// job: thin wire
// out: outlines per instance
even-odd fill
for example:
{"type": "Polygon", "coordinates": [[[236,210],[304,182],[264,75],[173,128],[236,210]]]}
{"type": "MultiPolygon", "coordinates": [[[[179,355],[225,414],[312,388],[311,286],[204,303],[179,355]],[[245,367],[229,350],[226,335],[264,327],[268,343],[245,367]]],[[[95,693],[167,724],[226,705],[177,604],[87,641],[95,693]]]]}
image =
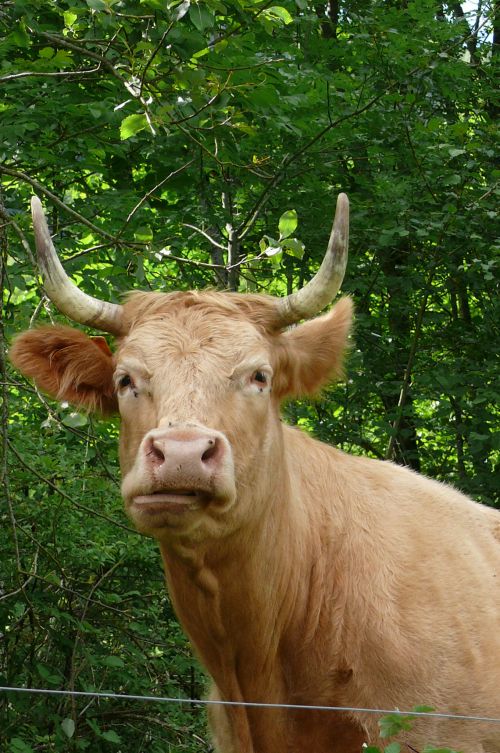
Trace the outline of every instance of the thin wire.
{"type": "Polygon", "coordinates": [[[79,697],[111,698],[120,700],[165,703],[175,703],[207,706],[212,705],[302,710],[345,712],[366,713],[420,717],[430,717],[496,723],[500,723],[500,718],[496,718],[448,713],[416,711],[402,711],[398,709],[385,709],[331,706],[294,704],[277,704],[261,702],[227,701],[211,699],[197,699],[151,696],[143,696],[127,694],[120,694],[97,692],[61,690],[0,686],[0,692],[12,692],[79,697]]]}

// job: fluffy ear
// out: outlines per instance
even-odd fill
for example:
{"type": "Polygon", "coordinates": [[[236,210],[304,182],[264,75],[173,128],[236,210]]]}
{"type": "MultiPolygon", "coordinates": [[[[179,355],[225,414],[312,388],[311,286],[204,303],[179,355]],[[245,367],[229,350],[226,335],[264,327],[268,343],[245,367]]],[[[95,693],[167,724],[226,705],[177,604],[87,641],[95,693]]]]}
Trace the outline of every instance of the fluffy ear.
{"type": "Polygon", "coordinates": [[[279,340],[277,373],[273,382],[273,390],[280,399],[314,394],[332,379],[342,374],[343,355],[347,345],[347,338],[351,327],[353,306],[350,298],[343,298],[327,314],[304,323],[282,334],[279,340]]]}
{"type": "Polygon", "coordinates": [[[40,389],[59,400],[64,400],[89,410],[108,414],[117,411],[117,401],[114,393],[113,378],[114,369],[111,351],[103,343],[103,338],[92,339],[79,330],[61,326],[54,326],[29,330],[19,335],[14,341],[9,354],[10,360],[23,374],[34,379],[40,389]]]}

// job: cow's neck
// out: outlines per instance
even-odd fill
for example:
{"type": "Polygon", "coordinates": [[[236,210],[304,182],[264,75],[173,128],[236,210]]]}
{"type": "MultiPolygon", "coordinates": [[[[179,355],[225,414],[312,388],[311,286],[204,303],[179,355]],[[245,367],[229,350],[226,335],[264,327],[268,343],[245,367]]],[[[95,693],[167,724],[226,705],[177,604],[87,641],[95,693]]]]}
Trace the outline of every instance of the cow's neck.
{"type": "MultiPolygon", "coordinates": [[[[294,550],[298,537],[293,534],[294,524],[286,499],[290,494],[288,473],[283,460],[282,429],[272,446],[276,457],[269,457],[269,471],[266,483],[249,483],[252,497],[238,499],[236,505],[245,505],[250,512],[246,522],[222,539],[213,539],[202,543],[160,544],[169,588],[176,611],[197,652],[223,692],[221,671],[238,674],[238,662],[252,661],[255,677],[261,676],[264,683],[270,666],[275,666],[278,646],[273,645],[273,637],[283,633],[283,625],[294,606],[294,595],[288,570],[298,566],[294,550]]],[[[260,478],[267,471],[260,467],[260,478]]],[[[242,667],[243,674],[248,677],[248,672],[242,667]]]]}
{"type": "Polygon", "coordinates": [[[285,535],[289,522],[274,509],[266,512],[260,520],[260,525],[244,526],[221,540],[190,546],[185,543],[180,547],[161,546],[169,589],[178,615],[195,646],[211,671],[211,652],[217,665],[233,660],[236,653],[241,659],[247,647],[257,670],[264,669],[268,653],[274,651],[273,646],[264,646],[264,635],[272,639],[275,625],[264,624],[279,617],[291,596],[285,572],[292,552],[284,546],[281,550],[277,542],[288,540],[285,535]]]}

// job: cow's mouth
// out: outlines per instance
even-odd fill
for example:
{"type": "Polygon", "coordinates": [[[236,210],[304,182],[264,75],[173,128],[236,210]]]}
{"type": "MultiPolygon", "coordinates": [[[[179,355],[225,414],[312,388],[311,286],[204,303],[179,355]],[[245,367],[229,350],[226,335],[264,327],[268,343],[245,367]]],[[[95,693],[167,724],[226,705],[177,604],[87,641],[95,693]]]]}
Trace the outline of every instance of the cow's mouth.
{"type": "Polygon", "coordinates": [[[150,494],[133,496],[132,503],[142,514],[151,515],[168,512],[175,514],[182,514],[190,510],[198,510],[201,506],[207,495],[195,490],[174,489],[170,490],[162,490],[150,494]]]}

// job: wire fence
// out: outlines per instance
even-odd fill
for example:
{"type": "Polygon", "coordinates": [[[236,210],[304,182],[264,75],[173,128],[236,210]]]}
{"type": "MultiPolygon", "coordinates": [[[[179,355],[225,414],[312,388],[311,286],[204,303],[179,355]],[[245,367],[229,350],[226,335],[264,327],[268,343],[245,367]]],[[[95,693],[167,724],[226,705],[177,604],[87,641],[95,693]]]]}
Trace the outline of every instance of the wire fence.
{"type": "Polygon", "coordinates": [[[335,706],[298,704],[290,704],[238,701],[229,701],[217,699],[201,699],[179,698],[163,696],[152,696],[125,694],[118,694],[110,692],[59,690],[55,689],[27,688],[0,686],[0,692],[11,692],[44,695],[48,695],[89,698],[114,699],[121,701],[135,701],[151,703],[167,703],[186,704],[202,706],[231,706],[272,709],[303,710],[334,712],[365,713],[384,715],[395,715],[415,717],[426,717],[465,721],[500,723],[500,718],[452,713],[447,712],[370,708],[335,706]]]}

